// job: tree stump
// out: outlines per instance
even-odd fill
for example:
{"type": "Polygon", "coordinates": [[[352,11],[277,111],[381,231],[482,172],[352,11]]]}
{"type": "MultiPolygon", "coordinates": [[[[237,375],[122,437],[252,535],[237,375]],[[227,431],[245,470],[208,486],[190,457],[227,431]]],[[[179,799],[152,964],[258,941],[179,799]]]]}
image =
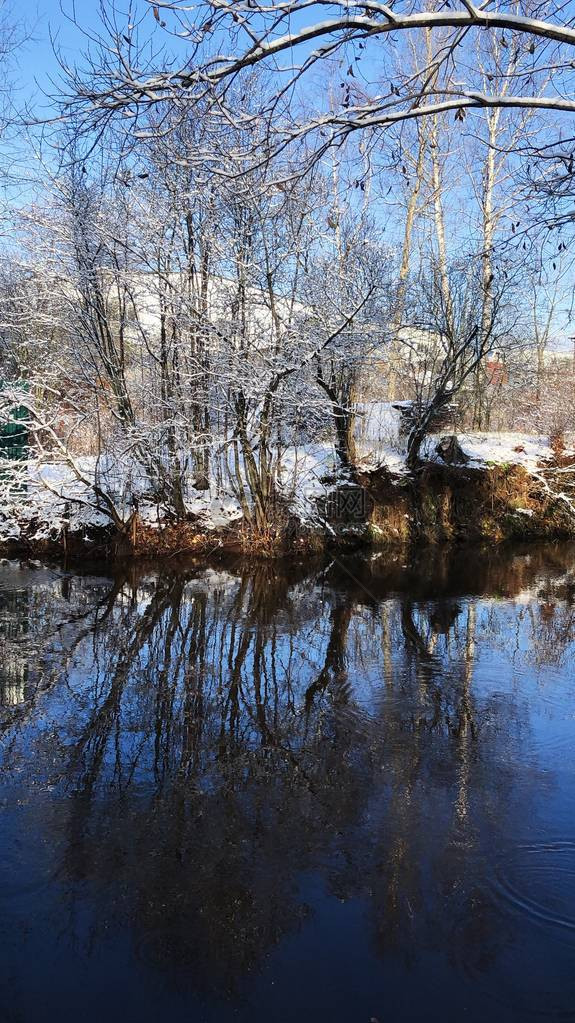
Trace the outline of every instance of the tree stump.
{"type": "Polygon", "coordinates": [[[456,435],[449,435],[441,438],[435,449],[444,462],[451,464],[465,464],[469,462],[469,458],[462,449],[459,443],[456,435]]]}

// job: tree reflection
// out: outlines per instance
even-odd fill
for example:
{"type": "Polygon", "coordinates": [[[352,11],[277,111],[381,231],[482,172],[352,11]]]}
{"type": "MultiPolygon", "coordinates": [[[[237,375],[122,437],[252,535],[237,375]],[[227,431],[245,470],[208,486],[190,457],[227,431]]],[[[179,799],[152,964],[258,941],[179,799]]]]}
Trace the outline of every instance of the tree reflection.
{"type": "Polygon", "coordinates": [[[355,562],[353,568],[269,565],[242,569],[128,571],[113,580],[59,576],[43,591],[30,580],[28,592],[38,612],[32,617],[28,603],[2,603],[2,621],[13,620],[20,657],[43,646],[41,666],[59,664],[23,719],[5,705],[6,744],[2,764],[6,785],[25,747],[36,752],[30,770],[39,786],[51,784],[59,827],[64,813],[66,838],[58,873],[68,921],[75,901],[87,898],[80,882],[89,881],[95,943],[105,942],[111,928],[129,926],[138,958],[199,989],[234,992],[283,936],[300,928],[311,911],[299,883],[305,872],[318,871],[335,897],[365,899],[367,919],[378,951],[412,964],[425,948],[442,946],[451,957],[456,925],[458,953],[475,972],[488,969],[509,937],[494,916],[486,874],[492,845],[504,843],[528,807],[530,794],[518,786],[505,746],[525,725],[525,708],[511,695],[504,702],[475,684],[477,660],[510,616],[523,631],[527,657],[535,642],[539,662],[573,654],[573,550],[512,555],[463,570],[460,557],[447,555],[424,573],[378,562],[355,562]],[[512,600],[532,593],[531,603],[512,600]]]}

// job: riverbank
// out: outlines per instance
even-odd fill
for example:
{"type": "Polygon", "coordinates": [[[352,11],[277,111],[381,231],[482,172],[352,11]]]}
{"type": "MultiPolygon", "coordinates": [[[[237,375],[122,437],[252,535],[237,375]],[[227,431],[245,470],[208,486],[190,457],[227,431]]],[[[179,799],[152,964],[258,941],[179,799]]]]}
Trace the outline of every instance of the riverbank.
{"type": "MultiPolygon", "coordinates": [[[[215,522],[192,512],[186,520],[175,523],[134,512],[121,528],[101,516],[96,520],[69,517],[63,522],[44,523],[38,518],[22,516],[13,536],[5,536],[0,546],[1,555],[125,558],[159,557],[172,558],[190,554],[204,555],[225,552],[274,557],[292,553],[305,554],[330,550],[389,549],[443,543],[492,543],[575,539],[575,508],[566,488],[575,460],[566,458],[531,469],[517,463],[487,466],[449,465],[430,460],[423,463],[415,475],[394,472],[385,466],[358,473],[356,479],[328,482],[313,498],[314,514],[298,515],[285,503],[279,503],[267,528],[257,528],[237,515],[215,522]]],[[[22,507],[26,508],[26,495],[22,494],[22,507]]]]}

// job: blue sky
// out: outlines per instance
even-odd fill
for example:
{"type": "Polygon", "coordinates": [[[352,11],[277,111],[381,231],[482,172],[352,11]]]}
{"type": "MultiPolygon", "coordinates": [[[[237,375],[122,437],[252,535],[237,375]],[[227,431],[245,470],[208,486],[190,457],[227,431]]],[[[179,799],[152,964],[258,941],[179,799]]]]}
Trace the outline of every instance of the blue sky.
{"type": "MultiPolygon", "coordinates": [[[[23,17],[32,36],[19,50],[17,62],[18,80],[27,93],[33,92],[35,78],[45,85],[47,77],[55,72],[57,67],[50,39],[50,32],[58,38],[63,50],[70,59],[79,56],[85,42],[80,33],[62,13],[62,9],[69,11],[74,10],[70,0],[50,0],[27,1],[24,11],[15,4],[14,9],[16,14],[23,17]]],[[[86,25],[93,28],[98,22],[97,3],[90,0],[80,0],[76,5],[76,13],[81,16],[86,25]]]]}
{"type": "MultiPolygon", "coordinates": [[[[45,89],[50,76],[58,73],[58,66],[53,50],[51,35],[56,38],[63,57],[72,64],[81,62],[82,52],[86,49],[87,41],[81,30],[70,20],[74,13],[77,21],[88,31],[97,32],[101,25],[99,13],[100,0],[6,0],[12,5],[16,18],[24,19],[33,37],[21,48],[18,59],[18,78],[21,90],[30,98],[45,89]]],[[[130,7],[140,16],[145,15],[142,37],[156,29],[156,46],[164,43],[170,49],[178,48],[178,42],[169,34],[158,33],[158,27],[154,21],[151,6],[146,0],[116,0],[117,11],[126,11],[126,26],[129,20],[127,12],[130,7]]],[[[294,28],[297,21],[292,18],[291,24],[294,28]]],[[[182,42],[182,54],[186,45],[182,42]]]]}
{"type": "MultiPolygon", "coordinates": [[[[87,30],[97,31],[100,24],[98,0],[18,0],[12,0],[15,17],[23,19],[31,36],[20,48],[15,62],[15,68],[19,93],[29,99],[39,98],[44,90],[50,91],[49,79],[58,74],[58,63],[55,57],[51,37],[56,40],[63,57],[72,64],[81,62],[82,53],[86,48],[88,41],[71,19],[75,11],[76,19],[87,30]]],[[[147,5],[138,0],[137,5],[141,11],[145,9],[153,28],[152,13],[147,5]]],[[[127,9],[129,0],[125,0],[127,9]]]]}

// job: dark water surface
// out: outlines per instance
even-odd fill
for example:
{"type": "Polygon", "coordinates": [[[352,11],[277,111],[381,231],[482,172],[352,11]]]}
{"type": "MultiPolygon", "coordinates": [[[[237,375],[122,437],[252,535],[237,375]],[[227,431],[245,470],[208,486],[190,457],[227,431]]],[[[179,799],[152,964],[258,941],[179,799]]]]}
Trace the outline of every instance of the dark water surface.
{"type": "Polygon", "coordinates": [[[575,1020],[575,546],[522,549],[423,552],[406,565],[401,557],[298,564],[139,567],[111,577],[102,569],[81,575],[40,564],[0,564],[0,1021],[203,1021],[357,1023],[402,1021],[575,1020]]]}

